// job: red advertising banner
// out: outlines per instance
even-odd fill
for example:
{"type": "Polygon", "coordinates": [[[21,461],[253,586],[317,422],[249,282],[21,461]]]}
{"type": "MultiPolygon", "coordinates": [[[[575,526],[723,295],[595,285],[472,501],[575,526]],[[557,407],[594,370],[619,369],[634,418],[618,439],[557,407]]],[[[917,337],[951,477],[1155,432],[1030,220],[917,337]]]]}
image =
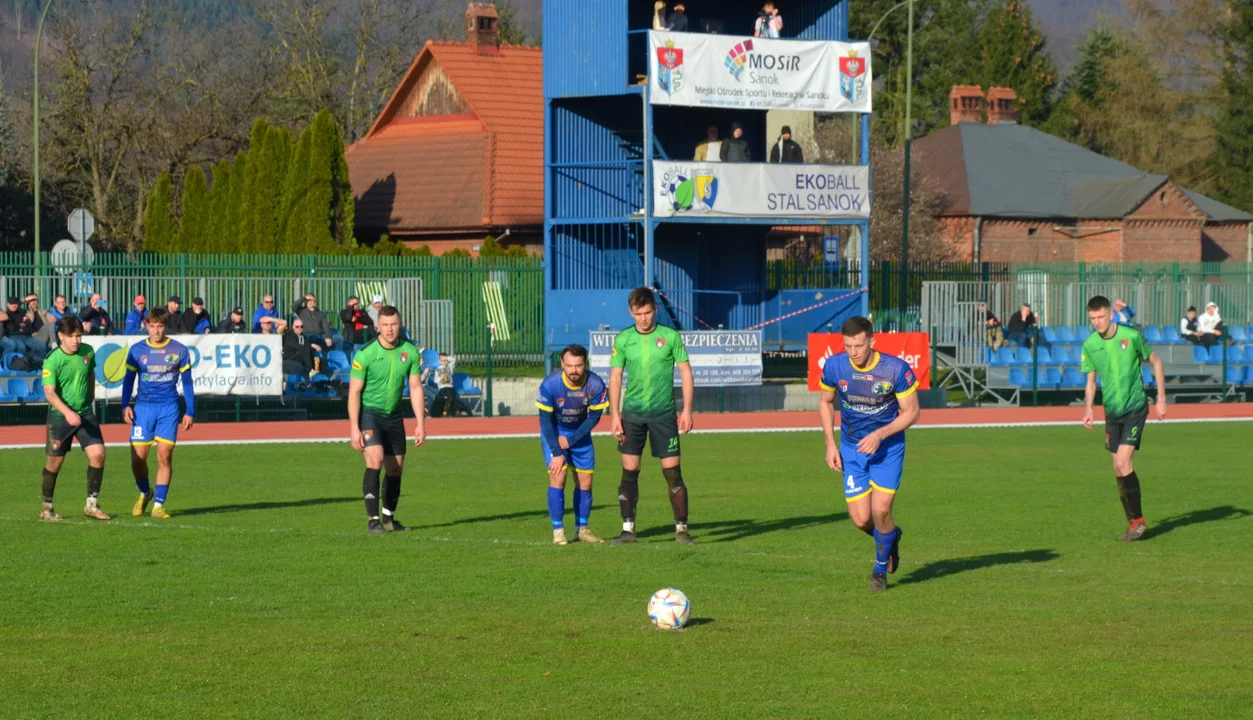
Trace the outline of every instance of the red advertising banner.
{"type": "MultiPolygon", "coordinates": [[[[926,332],[913,332],[909,333],[884,333],[874,335],[874,348],[881,353],[892,355],[905,360],[914,371],[920,382],[920,389],[930,389],[930,359],[929,336],[926,332]]],[[[844,350],[842,335],[838,333],[814,333],[808,335],[808,382],[809,390],[814,392],[819,391],[823,364],[827,358],[844,350]]]]}

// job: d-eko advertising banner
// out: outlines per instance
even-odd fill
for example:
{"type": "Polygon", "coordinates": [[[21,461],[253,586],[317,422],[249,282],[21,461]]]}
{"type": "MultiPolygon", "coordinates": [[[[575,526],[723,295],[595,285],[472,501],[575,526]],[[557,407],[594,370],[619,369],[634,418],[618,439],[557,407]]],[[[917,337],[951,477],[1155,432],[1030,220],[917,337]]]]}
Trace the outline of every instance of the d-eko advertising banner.
{"type": "Polygon", "coordinates": [[[868,219],[870,215],[869,168],[864,166],[784,164],[720,163],[654,160],[653,164],[654,214],[659,217],[760,217],[868,219]]]}
{"type": "MultiPolygon", "coordinates": [[[[695,387],[706,387],[760,385],[762,377],[762,332],[758,330],[736,331],[687,331],[681,333],[693,372],[695,387]]],[[[611,355],[616,332],[592,331],[590,341],[590,368],[608,382],[611,369],[611,355]]],[[[681,376],[676,365],[674,376],[674,386],[681,386],[681,376]]],[[[630,380],[624,374],[624,386],[630,380]]]]}
{"type": "Polygon", "coordinates": [[[779,109],[825,112],[871,112],[871,48],[866,42],[803,41],[689,33],[649,31],[651,104],[734,108],[779,109]]]}
{"type": "MultiPolygon", "coordinates": [[[[248,334],[211,335],[179,335],[170,337],[188,347],[196,395],[281,395],[283,390],[281,337],[274,335],[248,334]]],[[[131,345],[146,341],[147,335],[116,336],[86,336],[82,339],[96,351],[96,399],[119,399],[125,374],[127,353],[131,345]]]]}
{"type": "MultiPolygon", "coordinates": [[[[874,349],[883,354],[891,355],[904,360],[910,365],[919,381],[921,389],[930,389],[930,353],[928,332],[912,332],[910,333],[876,333],[874,337],[874,349]]],[[[823,367],[827,358],[844,351],[843,336],[838,333],[813,333],[808,335],[808,385],[811,392],[819,391],[823,367]]]]}

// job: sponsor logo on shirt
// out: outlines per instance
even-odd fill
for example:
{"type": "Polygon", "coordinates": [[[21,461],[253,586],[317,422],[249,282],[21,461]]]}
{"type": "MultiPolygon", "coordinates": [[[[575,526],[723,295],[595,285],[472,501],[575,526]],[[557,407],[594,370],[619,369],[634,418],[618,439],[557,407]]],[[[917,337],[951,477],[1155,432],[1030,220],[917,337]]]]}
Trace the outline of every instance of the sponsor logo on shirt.
{"type": "Polygon", "coordinates": [[[559,406],[563,406],[565,402],[565,398],[561,397],[556,398],[556,404],[559,406]]]}
{"type": "Polygon", "coordinates": [[[891,383],[885,380],[882,380],[875,383],[872,390],[878,395],[886,395],[890,393],[892,389],[891,383]]]}
{"type": "Polygon", "coordinates": [[[361,364],[355,360],[353,360],[352,363],[352,368],[356,370],[363,370],[363,368],[361,364]]]}
{"type": "Polygon", "coordinates": [[[838,383],[839,388],[841,392],[847,393],[848,389],[848,381],[841,379],[838,383]]]}

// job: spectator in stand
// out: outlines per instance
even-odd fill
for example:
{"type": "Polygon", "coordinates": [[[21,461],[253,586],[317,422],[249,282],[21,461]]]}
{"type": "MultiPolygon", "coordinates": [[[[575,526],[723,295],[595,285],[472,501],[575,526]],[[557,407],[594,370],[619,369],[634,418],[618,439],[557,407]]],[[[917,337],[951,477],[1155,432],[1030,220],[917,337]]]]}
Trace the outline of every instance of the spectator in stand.
{"type": "Polygon", "coordinates": [[[654,4],[654,13],[652,25],[653,30],[658,31],[662,31],[666,29],[666,20],[667,22],[666,7],[667,3],[663,0],[656,0],[654,4]]]}
{"type": "Polygon", "coordinates": [[[456,359],[441,351],[439,355],[440,364],[434,368],[427,368],[421,376],[424,383],[433,376],[437,391],[432,401],[430,417],[454,416],[460,414],[471,415],[468,409],[460,401],[454,386],[455,369],[456,359]]]}
{"type": "Polygon", "coordinates": [[[246,333],[250,332],[248,326],[243,319],[243,312],[241,307],[235,307],[231,311],[228,317],[223,319],[216,330],[217,333],[225,334],[246,333]]]}
{"type": "Polygon", "coordinates": [[[667,31],[678,32],[687,32],[689,27],[689,22],[685,12],[685,3],[679,2],[673,6],[673,10],[668,17],[665,28],[667,31]]]}
{"type": "Polygon", "coordinates": [[[290,332],[284,333],[282,342],[283,366],[284,375],[297,374],[309,378],[319,368],[313,353],[313,348],[305,334],[304,322],[298,318],[293,321],[290,332]]]}
{"type": "Polygon", "coordinates": [[[293,313],[295,317],[303,322],[305,334],[313,344],[315,356],[321,358],[334,347],[334,342],[329,321],[324,311],[317,307],[316,295],[309,291],[302,299],[298,299],[293,306],[293,313]]]}
{"type": "Polygon", "coordinates": [[[1179,331],[1181,336],[1186,340],[1194,344],[1201,344],[1203,340],[1204,335],[1199,328],[1199,320],[1196,306],[1192,306],[1187,309],[1185,317],[1181,319],[1179,331]]]}
{"type": "Polygon", "coordinates": [[[85,334],[105,335],[112,334],[113,330],[112,322],[107,310],[107,301],[103,300],[99,293],[93,293],[89,299],[89,303],[80,310],[79,316],[83,324],[85,334]]]}
{"type": "Polygon", "coordinates": [[[1036,330],[1036,319],[1029,304],[1023,304],[1019,312],[1011,316],[1007,329],[1007,337],[1010,343],[1029,348],[1033,346],[1033,342],[1036,330]]]}
{"type": "Polygon", "coordinates": [[[1126,302],[1120,299],[1113,300],[1113,309],[1112,320],[1115,324],[1131,327],[1136,314],[1133,308],[1129,306],[1126,302]]]}
{"type": "Polygon", "coordinates": [[[804,155],[801,146],[793,140],[790,126],[784,125],[781,129],[780,137],[776,144],[772,147],[769,162],[773,163],[796,164],[804,164],[804,155]]]}
{"type": "Polygon", "coordinates": [[[125,335],[139,335],[147,333],[146,326],[146,321],[148,313],[145,296],[141,294],[135,297],[132,310],[128,314],[126,318],[124,332],[125,335]]]}
{"type": "Polygon", "coordinates": [[[747,142],[744,138],[743,124],[735,121],[732,125],[732,136],[721,143],[720,152],[720,161],[725,162],[751,162],[751,152],[747,142]]]}
{"type": "Polygon", "coordinates": [[[182,308],[181,298],[178,296],[171,296],[167,302],[167,310],[169,314],[166,321],[166,335],[180,335],[189,333],[182,308]]]}
{"type": "Polygon", "coordinates": [[[287,329],[287,323],[279,315],[275,307],[274,297],[268,294],[263,297],[262,303],[255,309],[252,319],[252,332],[261,334],[284,333],[287,329]]]}
{"type": "Polygon", "coordinates": [[[720,161],[721,155],[720,156],[721,143],[719,135],[719,128],[715,125],[710,125],[707,129],[707,138],[697,145],[694,155],[694,161],[701,162],[707,161],[712,162],[720,161]]]}
{"type": "Polygon", "coordinates": [[[1211,302],[1206,304],[1205,313],[1198,318],[1198,327],[1202,335],[1201,344],[1206,347],[1210,347],[1223,341],[1225,333],[1225,326],[1215,303],[1211,302]]]}
{"type": "Polygon", "coordinates": [[[3,328],[3,337],[0,337],[0,345],[4,352],[17,352],[27,356],[31,367],[42,362],[47,352],[46,344],[42,343],[33,336],[43,326],[42,320],[37,328],[31,315],[28,311],[23,310],[17,297],[8,297],[5,311],[0,313],[0,324],[3,328]]]}
{"type": "Polygon", "coordinates": [[[191,308],[183,312],[183,324],[185,331],[191,334],[209,334],[212,330],[212,319],[205,309],[203,298],[198,296],[193,298],[191,308]]]}
{"type": "Polygon", "coordinates": [[[373,332],[373,322],[368,314],[362,310],[359,298],[352,295],[348,300],[346,308],[340,313],[345,352],[350,352],[355,348],[365,344],[373,332]]]}
{"type": "Polygon", "coordinates": [[[783,27],[783,20],[775,3],[766,1],[755,23],[754,37],[779,38],[783,27]]]}
{"type": "Polygon", "coordinates": [[[375,295],[372,299],[372,303],[367,312],[372,321],[372,325],[377,326],[378,322],[379,312],[383,306],[384,302],[384,297],[381,295],[375,295]]]}
{"type": "Polygon", "coordinates": [[[50,311],[41,315],[42,323],[34,335],[34,339],[40,343],[44,350],[45,354],[56,348],[59,344],[57,333],[59,322],[54,313],[50,311]]]}
{"type": "Polygon", "coordinates": [[[72,308],[68,307],[66,297],[61,294],[55,295],[53,308],[51,308],[49,312],[58,323],[65,315],[76,316],[75,312],[72,308]]]}
{"type": "Polygon", "coordinates": [[[987,341],[992,350],[996,351],[1006,344],[1003,328],[999,319],[987,308],[986,304],[981,303],[979,306],[979,314],[984,316],[982,319],[985,324],[987,341]]]}

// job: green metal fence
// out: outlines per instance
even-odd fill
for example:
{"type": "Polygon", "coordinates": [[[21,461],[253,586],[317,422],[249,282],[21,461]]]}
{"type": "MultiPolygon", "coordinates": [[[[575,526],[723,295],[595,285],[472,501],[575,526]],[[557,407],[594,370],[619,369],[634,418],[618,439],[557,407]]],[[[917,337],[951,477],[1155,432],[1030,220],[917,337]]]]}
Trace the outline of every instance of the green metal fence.
{"type": "MultiPolygon", "coordinates": [[[[36,279],[34,253],[0,253],[0,277],[9,279],[13,295],[37,290],[46,305],[57,292],[66,294],[74,305],[86,300],[77,296],[76,274],[89,272],[92,278],[110,278],[122,296],[107,298],[119,322],[131,304],[130,292],[150,293],[150,306],[164,301],[167,288],[181,294],[185,303],[212,279],[249,279],[248,284],[230,283],[230,287],[252,288],[241,293],[233,289],[230,298],[203,297],[214,312],[230,303],[243,305],[249,316],[261,297],[242,296],[267,292],[290,294],[293,287],[319,293],[319,303],[337,325],[336,313],[343,308],[344,295],[360,281],[395,280],[420,280],[423,299],[450,301],[454,345],[462,364],[479,364],[488,350],[488,314],[483,292],[486,283],[496,283],[511,332],[508,340],[497,338],[492,347],[495,364],[541,363],[544,355],[543,308],[543,261],[535,258],[472,258],[287,255],[97,254],[90,267],[53,267],[49,253],[41,253],[42,274],[36,279]],[[123,280],[145,278],[152,288],[123,280]],[[270,289],[267,278],[276,281],[270,289]]],[[[291,304],[293,298],[278,297],[280,309],[291,304]]]]}

